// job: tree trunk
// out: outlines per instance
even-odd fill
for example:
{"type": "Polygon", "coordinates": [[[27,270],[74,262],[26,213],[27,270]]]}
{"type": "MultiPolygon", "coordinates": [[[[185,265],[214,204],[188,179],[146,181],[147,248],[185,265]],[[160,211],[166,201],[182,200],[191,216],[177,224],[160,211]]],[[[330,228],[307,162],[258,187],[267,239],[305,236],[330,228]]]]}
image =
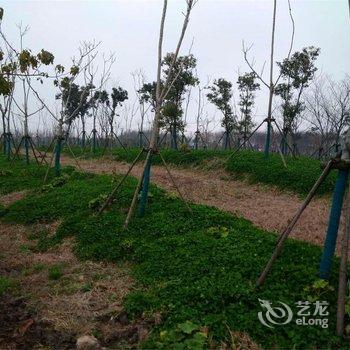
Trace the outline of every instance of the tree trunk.
{"type": "Polygon", "coordinates": [[[7,143],[6,138],[7,140],[6,131],[6,127],[5,116],[3,113],[2,117],[3,131],[2,137],[3,135],[3,152],[5,156],[6,154],[6,147],[7,143]]]}
{"type": "Polygon", "coordinates": [[[12,136],[10,130],[10,119],[8,116],[7,124],[6,141],[6,154],[7,160],[10,160],[11,156],[11,140],[12,136]]]}
{"type": "Polygon", "coordinates": [[[30,161],[29,150],[29,143],[30,139],[29,132],[28,123],[28,119],[27,115],[25,115],[24,122],[24,137],[25,155],[25,161],[27,165],[28,165],[30,161]]]}
{"type": "Polygon", "coordinates": [[[93,153],[97,152],[96,151],[96,132],[97,134],[96,125],[96,115],[94,115],[93,120],[93,128],[92,132],[93,136],[93,143],[92,145],[93,153]]]}
{"type": "Polygon", "coordinates": [[[229,141],[229,133],[227,129],[224,134],[224,150],[227,150],[228,149],[229,141]]]}
{"type": "Polygon", "coordinates": [[[83,117],[82,120],[82,143],[81,145],[83,149],[85,148],[86,140],[86,134],[85,121],[83,117]]]}
{"type": "MultiPolygon", "coordinates": [[[[60,120],[59,123],[59,128],[58,135],[56,139],[56,143],[54,152],[55,154],[55,176],[57,177],[61,175],[61,160],[62,142],[64,138],[63,135],[63,120],[60,120]]],[[[67,129],[66,138],[67,139],[68,137],[68,131],[67,129]]]]}
{"type": "Polygon", "coordinates": [[[152,154],[151,154],[147,161],[144,173],[142,185],[140,201],[139,206],[139,217],[143,217],[145,213],[148,195],[150,179],[151,167],[152,158],[152,154]]]}
{"type": "Polygon", "coordinates": [[[265,151],[264,149],[265,158],[269,158],[270,149],[271,129],[272,107],[272,103],[274,91],[273,75],[274,55],[274,44],[275,32],[276,16],[276,12],[277,0],[274,0],[273,19],[272,28],[271,41],[271,45],[270,68],[270,75],[269,98],[268,106],[267,125],[267,130],[265,144],[265,151]]]}
{"type": "Polygon", "coordinates": [[[173,145],[173,149],[177,150],[178,149],[177,140],[177,132],[176,123],[174,123],[172,130],[173,145]]]}
{"type": "Polygon", "coordinates": [[[60,137],[58,137],[56,141],[55,150],[55,176],[57,177],[61,175],[61,162],[60,164],[61,156],[62,138],[60,137]]]}

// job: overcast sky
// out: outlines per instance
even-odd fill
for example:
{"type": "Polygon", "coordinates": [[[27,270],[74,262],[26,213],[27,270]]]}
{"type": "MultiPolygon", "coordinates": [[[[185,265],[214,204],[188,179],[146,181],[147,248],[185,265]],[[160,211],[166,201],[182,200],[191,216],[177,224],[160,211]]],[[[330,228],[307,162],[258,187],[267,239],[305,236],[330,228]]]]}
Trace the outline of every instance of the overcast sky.
{"type": "MultiPolygon", "coordinates": [[[[99,52],[115,52],[117,59],[112,71],[111,84],[118,84],[130,91],[130,100],[134,101],[132,73],[142,67],[149,81],[155,80],[157,44],[162,1],[152,0],[78,1],[3,1],[1,3],[5,11],[3,28],[11,42],[18,42],[18,23],[29,26],[30,30],[25,39],[25,46],[32,48],[34,52],[44,48],[54,53],[57,63],[69,64],[69,58],[76,54],[80,41],[89,40],[103,41],[99,52]]],[[[201,80],[204,84],[209,76],[212,80],[223,77],[235,83],[237,79],[237,73],[248,71],[242,55],[242,39],[248,44],[253,44],[250,55],[256,61],[256,68],[260,70],[264,62],[268,64],[273,0],[225,0],[199,0],[192,13],[189,26],[182,49],[182,54],[188,53],[193,39],[192,52],[198,60],[197,70],[201,80]]],[[[350,25],[348,0],[291,0],[292,9],[296,27],[294,50],[299,50],[303,47],[313,45],[321,48],[321,53],[317,65],[320,70],[331,75],[336,79],[341,79],[349,70],[350,44],[350,25]]],[[[276,61],[282,60],[288,51],[292,26],[289,15],[287,0],[277,0],[276,47],[276,61]]],[[[164,53],[173,51],[177,42],[183,18],[181,12],[184,8],[185,0],[169,0],[164,43],[164,53]]],[[[256,112],[256,121],[262,120],[266,111],[267,93],[263,86],[257,97],[256,112]]],[[[193,131],[195,118],[196,98],[192,98],[188,117],[189,129],[193,131]]],[[[54,100],[55,90],[48,83],[44,93],[46,101],[54,100]]],[[[212,123],[213,128],[220,119],[220,114],[208,107],[206,111],[218,121],[212,123]]]]}

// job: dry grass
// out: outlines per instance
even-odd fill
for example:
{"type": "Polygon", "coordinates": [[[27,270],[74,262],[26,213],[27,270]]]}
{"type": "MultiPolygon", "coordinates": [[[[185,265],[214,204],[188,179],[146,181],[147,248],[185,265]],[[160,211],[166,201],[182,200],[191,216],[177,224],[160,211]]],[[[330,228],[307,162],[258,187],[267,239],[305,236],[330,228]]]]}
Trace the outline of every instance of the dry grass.
{"type": "Polygon", "coordinates": [[[23,191],[13,192],[10,193],[2,196],[0,196],[0,204],[4,205],[5,206],[11,205],[13,203],[23,198],[27,195],[28,191],[24,190],[23,191]]]}
{"type": "MultiPolygon", "coordinates": [[[[28,235],[39,229],[38,227],[28,229],[19,225],[8,225],[0,222],[0,272],[14,279],[18,285],[21,295],[28,297],[28,306],[38,314],[42,320],[49,322],[56,330],[79,334],[90,334],[97,326],[99,317],[108,314],[119,314],[122,309],[121,303],[124,296],[129,292],[133,285],[133,281],[130,276],[128,267],[118,267],[111,263],[82,262],[77,260],[72,251],[74,244],[73,238],[66,240],[60,245],[50,249],[46,252],[38,252],[31,249],[36,245],[35,241],[28,239],[28,235]],[[62,271],[62,277],[57,280],[49,280],[48,271],[52,266],[59,266],[62,271]]],[[[50,227],[53,231],[57,223],[50,227]]]]}
{"type": "Polygon", "coordinates": [[[258,350],[262,349],[249,337],[249,335],[243,332],[239,332],[229,331],[231,340],[230,344],[223,344],[220,346],[220,350],[258,350]]]}

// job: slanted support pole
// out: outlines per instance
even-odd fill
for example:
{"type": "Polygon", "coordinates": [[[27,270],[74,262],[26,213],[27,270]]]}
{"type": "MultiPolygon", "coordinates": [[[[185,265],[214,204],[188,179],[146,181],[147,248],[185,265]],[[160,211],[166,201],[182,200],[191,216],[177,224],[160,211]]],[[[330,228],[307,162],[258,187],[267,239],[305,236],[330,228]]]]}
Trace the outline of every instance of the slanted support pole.
{"type": "Polygon", "coordinates": [[[257,281],[257,286],[261,286],[264,282],[268,273],[271,269],[273,264],[278,257],[282,251],[285,242],[290,234],[297,223],[302,214],[309,204],[316,193],[316,192],[328,175],[333,165],[333,160],[330,160],[323,171],[321,175],[312,188],[304,201],[285,229],[280,235],[277,241],[276,246],[271,257],[270,258],[263,271],[259,277],[257,281]]]}
{"type": "Polygon", "coordinates": [[[330,272],[335,249],[339,226],[340,219],[344,196],[345,193],[349,175],[349,169],[340,169],[338,172],[337,178],[333,194],[332,205],[330,213],[328,227],[325,240],[323,252],[320,264],[319,273],[319,277],[322,279],[328,279],[330,272]]]}

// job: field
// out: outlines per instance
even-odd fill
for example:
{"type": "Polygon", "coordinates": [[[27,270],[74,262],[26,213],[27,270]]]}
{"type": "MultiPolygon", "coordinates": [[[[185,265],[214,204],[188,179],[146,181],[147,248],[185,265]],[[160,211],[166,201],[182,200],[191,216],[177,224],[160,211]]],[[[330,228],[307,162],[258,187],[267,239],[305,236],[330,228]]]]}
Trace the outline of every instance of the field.
{"type": "MultiPolygon", "coordinates": [[[[187,149],[180,151],[169,149],[163,149],[162,155],[167,163],[178,166],[185,167],[195,167],[205,169],[216,169],[220,168],[224,169],[238,178],[247,180],[251,183],[261,183],[278,187],[279,189],[293,192],[301,196],[305,196],[309,191],[321,173],[321,164],[318,160],[303,156],[296,158],[289,156],[285,156],[287,167],[285,167],[281,158],[278,154],[271,154],[269,161],[267,163],[262,153],[248,150],[239,152],[230,157],[233,151],[211,150],[191,150],[187,149]]],[[[83,150],[77,147],[72,149],[74,155],[80,158],[99,158],[103,153],[113,156],[115,160],[131,163],[137,156],[139,149],[133,148],[125,150],[121,148],[113,149],[112,153],[98,149],[94,154],[83,150]]],[[[332,192],[335,181],[335,174],[333,171],[320,188],[318,192],[319,195],[328,194],[332,192]]],[[[156,155],[152,163],[162,165],[161,157],[156,155]]],[[[71,151],[66,148],[65,153],[72,157],[71,151]]],[[[145,157],[141,157],[140,162],[145,157]]]]}
{"type": "MultiPolygon", "coordinates": [[[[348,343],[335,336],[336,293],[338,258],[334,263],[330,284],[324,285],[316,278],[321,252],[320,246],[289,238],[283,253],[262,287],[256,288],[255,283],[275,244],[276,234],[255,226],[248,220],[210,206],[191,203],[191,213],[186,206],[174,193],[152,185],[145,218],[134,217],[128,229],[123,228],[126,212],[136,184],[135,178],[129,177],[122,191],[109,209],[99,216],[95,211],[120,178],[119,174],[102,174],[78,171],[71,166],[66,166],[60,179],[50,174],[47,183],[42,185],[46,169],[33,164],[26,166],[20,161],[8,162],[1,158],[0,191],[3,204],[1,208],[2,246],[0,293],[7,296],[24,297],[30,308],[36,310],[35,323],[40,317],[40,313],[54,306],[49,301],[45,308],[41,299],[34,295],[33,286],[27,286],[28,280],[38,280],[38,288],[49,288],[49,293],[55,295],[58,310],[63,302],[72,307],[72,301],[89,299],[94,304],[96,296],[111,306],[92,313],[91,305],[84,310],[87,321],[83,328],[94,335],[106,346],[142,347],[148,349],[257,348],[348,348],[348,343]],[[257,313],[262,310],[259,300],[280,301],[292,306],[299,301],[327,300],[330,304],[329,328],[313,327],[302,327],[293,323],[269,329],[258,322],[257,313]],[[9,272],[8,264],[13,264],[13,254],[17,254],[16,273],[9,272]],[[10,248],[5,237],[13,237],[18,237],[10,248]],[[113,332],[105,327],[113,320],[113,332]],[[66,252],[69,247],[74,254],[66,252]]],[[[228,162],[224,161],[225,152],[182,152],[164,151],[166,161],[176,166],[200,168],[204,171],[219,168],[253,183],[263,183],[304,196],[320,172],[320,164],[309,159],[287,160],[288,168],[284,170],[277,155],[265,163],[258,154],[243,151],[228,162]]],[[[79,319],[67,324],[67,319],[77,317],[63,313],[51,318],[50,331],[68,335],[67,344],[82,331],[79,319]]],[[[115,159],[129,162],[136,151],[131,149],[128,154],[116,150],[115,159]]],[[[330,193],[334,180],[333,174],[319,193],[324,195],[330,193]]]]}

